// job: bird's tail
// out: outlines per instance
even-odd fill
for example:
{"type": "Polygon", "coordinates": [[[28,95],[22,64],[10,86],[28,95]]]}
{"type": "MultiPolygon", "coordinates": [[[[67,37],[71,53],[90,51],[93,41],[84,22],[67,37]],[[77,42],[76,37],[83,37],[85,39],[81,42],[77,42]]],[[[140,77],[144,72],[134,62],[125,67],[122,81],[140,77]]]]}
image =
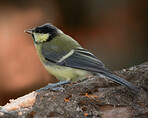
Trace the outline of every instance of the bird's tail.
{"type": "Polygon", "coordinates": [[[118,83],[121,84],[122,84],[133,90],[134,92],[138,93],[139,91],[139,89],[135,86],[129,82],[125,80],[120,77],[110,73],[103,73],[103,75],[107,77],[113,81],[118,83]]]}

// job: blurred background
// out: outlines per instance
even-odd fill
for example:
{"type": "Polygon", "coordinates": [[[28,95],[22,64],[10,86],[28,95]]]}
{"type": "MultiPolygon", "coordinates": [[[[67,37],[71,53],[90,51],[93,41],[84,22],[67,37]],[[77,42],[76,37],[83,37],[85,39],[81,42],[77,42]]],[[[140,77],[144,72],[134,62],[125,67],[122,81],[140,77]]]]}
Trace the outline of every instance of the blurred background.
{"type": "Polygon", "coordinates": [[[71,36],[75,39],[84,47],[88,49],[93,53],[101,60],[105,63],[106,67],[112,70],[116,70],[125,68],[148,61],[148,53],[147,20],[148,16],[147,1],[145,0],[141,1],[137,0],[70,0],[46,0],[42,1],[38,0],[6,0],[0,3],[0,105],[3,105],[7,103],[9,99],[14,99],[46,85],[50,82],[58,82],[55,78],[47,73],[40,62],[35,49],[31,36],[25,33],[24,34],[24,30],[49,22],[55,25],[67,34],[71,36]]]}

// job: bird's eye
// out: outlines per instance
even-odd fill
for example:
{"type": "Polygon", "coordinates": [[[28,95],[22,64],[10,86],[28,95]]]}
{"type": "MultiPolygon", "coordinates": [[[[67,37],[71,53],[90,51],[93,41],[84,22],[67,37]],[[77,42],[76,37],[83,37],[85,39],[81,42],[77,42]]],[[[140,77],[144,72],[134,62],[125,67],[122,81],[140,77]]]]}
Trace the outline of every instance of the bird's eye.
{"type": "Polygon", "coordinates": [[[40,31],[38,27],[35,29],[36,34],[37,33],[41,32],[40,31]]]}

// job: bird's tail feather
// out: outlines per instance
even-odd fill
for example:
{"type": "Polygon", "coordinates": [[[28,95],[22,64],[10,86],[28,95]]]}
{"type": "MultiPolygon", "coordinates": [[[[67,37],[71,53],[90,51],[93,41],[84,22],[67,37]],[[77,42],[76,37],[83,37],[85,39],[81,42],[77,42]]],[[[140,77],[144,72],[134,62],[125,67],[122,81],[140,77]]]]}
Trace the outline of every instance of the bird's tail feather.
{"type": "Polygon", "coordinates": [[[107,77],[113,81],[118,83],[121,84],[122,84],[133,90],[137,93],[139,92],[139,89],[135,86],[129,82],[125,80],[120,77],[110,73],[103,73],[103,75],[107,77]]]}

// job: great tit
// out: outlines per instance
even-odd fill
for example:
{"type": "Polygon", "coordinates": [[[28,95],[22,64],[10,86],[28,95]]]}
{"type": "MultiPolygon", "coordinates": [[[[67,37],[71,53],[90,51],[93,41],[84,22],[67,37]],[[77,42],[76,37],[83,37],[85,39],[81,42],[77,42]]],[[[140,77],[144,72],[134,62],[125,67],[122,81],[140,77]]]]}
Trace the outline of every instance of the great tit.
{"type": "Polygon", "coordinates": [[[82,48],[80,44],[71,37],[62,32],[62,31],[53,25],[49,23],[40,26],[38,26],[32,29],[25,30],[25,32],[26,32],[32,35],[35,46],[40,59],[40,60],[48,72],[49,73],[55,76],[58,80],[63,81],[74,81],[81,80],[92,74],[100,74],[117,83],[122,84],[133,90],[137,92],[139,90],[134,85],[118,76],[114,75],[110,70],[106,68],[104,64],[95,56],[89,51],[86,49],[82,48]]]}

